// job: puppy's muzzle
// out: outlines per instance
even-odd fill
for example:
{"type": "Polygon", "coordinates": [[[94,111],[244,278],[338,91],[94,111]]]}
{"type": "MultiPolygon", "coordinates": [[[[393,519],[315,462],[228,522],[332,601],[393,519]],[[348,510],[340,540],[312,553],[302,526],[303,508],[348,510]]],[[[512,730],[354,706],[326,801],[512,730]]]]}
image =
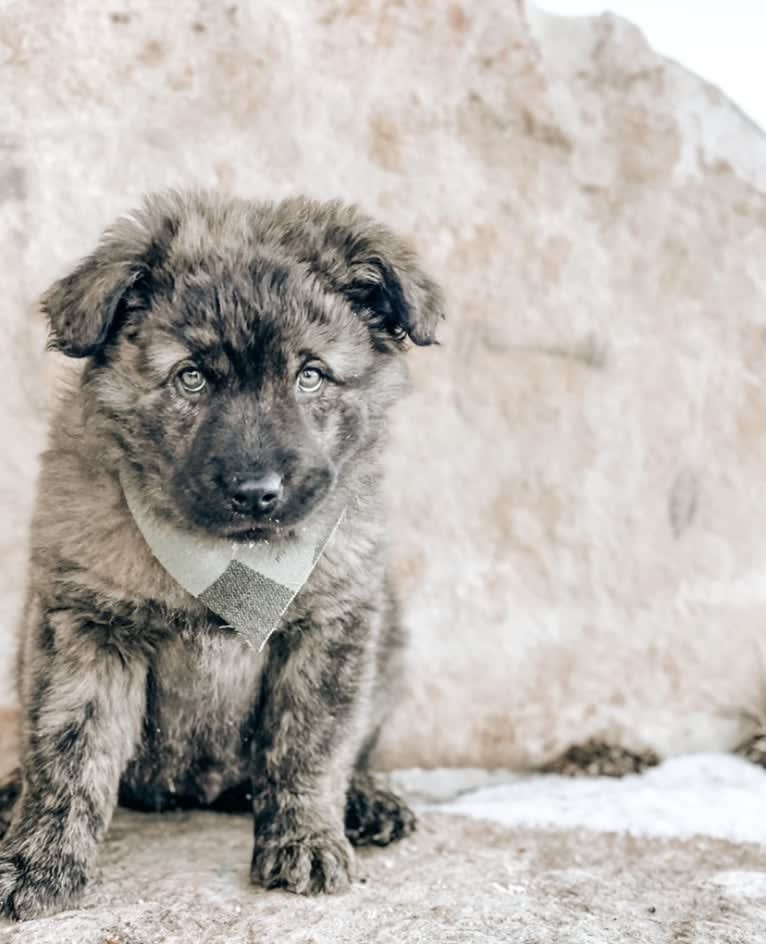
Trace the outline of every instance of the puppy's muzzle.
{"type": "Polygon", "coordinates": [[[282,477],[276,472],[272,471],[256,478],[250,478],[242,480],[235,476],[230,480],[228,488],[231,507],[237,513],[257,519],[273,514],[278,508],[284,492],[282,477]]]}

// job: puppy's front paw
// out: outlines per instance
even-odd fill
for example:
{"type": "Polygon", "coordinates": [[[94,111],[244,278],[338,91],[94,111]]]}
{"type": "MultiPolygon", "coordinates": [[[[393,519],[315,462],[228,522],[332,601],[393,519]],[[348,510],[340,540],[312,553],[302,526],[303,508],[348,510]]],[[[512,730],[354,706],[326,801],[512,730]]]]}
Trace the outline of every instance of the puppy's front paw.
{"type": "Polygon", "coordinates": [[[257,838],[251,870],[251,879],[267,888],[280,888],[303,895],[341,892],[348,888],[353,872],[353,855],[350,845],[342,834],[337,835],[329,831],[307,831],[257,838]]]}
{"type": "Polygon", "coordinates": [[[16,920],[25,920],[62,909],[74,899],[85,884],[86,876],[84,870],[72,861],[58,863],[46,856],[37,861],[20,852],[16,854],[10,849],[1,849],[0,854],[0,916],[16,920]]]}

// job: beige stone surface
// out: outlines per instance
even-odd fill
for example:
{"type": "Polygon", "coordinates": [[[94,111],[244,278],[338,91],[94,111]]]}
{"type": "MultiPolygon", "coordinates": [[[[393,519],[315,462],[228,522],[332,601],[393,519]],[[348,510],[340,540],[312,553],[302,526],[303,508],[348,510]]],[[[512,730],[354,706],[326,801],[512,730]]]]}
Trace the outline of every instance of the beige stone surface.
{"type": "Polygon", "coordinates": [[[758,872],[763,862],[762,848],[706,839],[662,841],[580,831],[510,829],[456,817],[426,814],[415,837],[391,849],[370,851],[360,857],[360,879],[347,895],[309,899],[275,891],[267,892],[249,886],[248,868],[252,842],[249,818],[208,813],[147,815],[119,812],[100,858],[99,874],[79,909],[13,926],[0,922],[0,941],[4,944],[365,944],[533,944],[632,942],[639,944],[760,944],[766,932],[766,886],[758,872]]]}
{"type": "MultiPolygon", "coordinates": [[[[75,909],[16,925],[0,919],[0,944],[362,944],[562,944],[628,944],[761,944],[766,934],[766,830],[761,813],[766,772],[728,755],[698,755],[672,759],[643,777],[579,779],[474,770],[398,771],[391,776],[419,812],[416,834],[393,847],[358,852],[357,878],[348,894],[310,899],[252,887],[247,874],[253,841],[251,817],[197,812],[148,815],[119,810],[99,854],[95,876],[75,909]]],[[[0,716],[0,775],[14,761],[7,745],[8,720],[0,716]]]]}
{"type": "Polygon", "coordinates": [[[386,763],[521,765],[539,762],[571,741],[599,733],[666,752],[729,746],[739,733],[731,712],[756,706],[761,685],[766,515],[766,391],[766,138],[712,87],[653,54],[636,29],[612,17],[571,21],[547,17],[515,0],[444,3],[403,0],[230,3],[79,0],[69,5],[28,1],[0,7],[0,258],[4,277],[0,475],[0,647],[6,672],[0,700],[9,703],[13,619],[21,598],[24,537],[47,397],[56,393],[34,300],[44,287],[89,248],[102,226],[150,189],[199,183],[253,196],[278,197],[298,191],[356,200],[412,236],[448,293],[450,317],[440,349],[411,353],[415,390],[398,415],[391,455],[392,553],[413,637],[411,688],[384,746],[386,763]]]}

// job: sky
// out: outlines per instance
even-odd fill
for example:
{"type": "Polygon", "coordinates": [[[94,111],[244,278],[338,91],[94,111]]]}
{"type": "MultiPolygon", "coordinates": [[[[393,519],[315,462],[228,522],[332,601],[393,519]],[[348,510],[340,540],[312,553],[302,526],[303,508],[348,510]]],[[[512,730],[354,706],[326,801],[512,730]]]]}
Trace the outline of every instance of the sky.
{"type": "Polygon", "coordinates": [[[715,84],[765,130],[766,122],[766,0],[599,0],[532,0],[539,8],[563,15],[594,15],[609,10],[637,24],[660,53],[676,60],[715,84]]]}

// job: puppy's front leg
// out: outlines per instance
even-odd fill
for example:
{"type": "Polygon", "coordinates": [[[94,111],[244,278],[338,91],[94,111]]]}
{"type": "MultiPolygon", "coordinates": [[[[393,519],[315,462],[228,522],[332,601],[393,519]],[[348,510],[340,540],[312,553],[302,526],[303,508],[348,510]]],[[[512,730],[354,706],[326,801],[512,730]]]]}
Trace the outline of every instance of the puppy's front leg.
{"type": "Polygon", "coordinates": [[[302,624],[275,634],[270,642],[254,736],[253,797],[255,840],[251,878],[268,888],[283,888],[300,894],[330,893],[346,889],[352,874],[353,854],[344,830],[345,799],[368,692],[369,662],[366,625],[351,616],[330,628],[302,624]]]}
{"type": "Polygon", "coordinates": [[[21,920],[64,907],[79,894],[94,863],[97,845],[107,830],[116,801],[119,777],[139,737],[145,694],[144,662],[110,640],[110,626],[99,626],[69,610],[55,610],[29,625],[21,680],[24,724],[22,751],[23,784],[13,820],[0,845],[0,914],[21,920]]]}

